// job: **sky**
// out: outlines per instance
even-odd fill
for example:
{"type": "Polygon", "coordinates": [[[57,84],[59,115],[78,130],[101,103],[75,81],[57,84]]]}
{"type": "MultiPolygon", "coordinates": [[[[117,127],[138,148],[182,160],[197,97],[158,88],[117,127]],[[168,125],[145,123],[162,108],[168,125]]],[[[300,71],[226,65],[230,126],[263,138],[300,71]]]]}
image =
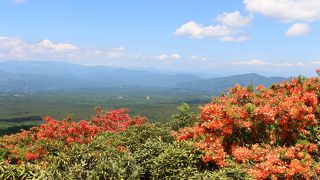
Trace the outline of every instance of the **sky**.
{"type": "Polygon", "coordinates": [[[86,65],[102,65],[165,72],[193,73],[207,75],[221,75],[253,72],[270,76],[295,76],[300,75],[315,76],[314,69],[320,66],[320,0],[169,0],[160,0],[156,1],[144,0],[77,0],[0,0],[0,61],[60,61],[86,65]]]}

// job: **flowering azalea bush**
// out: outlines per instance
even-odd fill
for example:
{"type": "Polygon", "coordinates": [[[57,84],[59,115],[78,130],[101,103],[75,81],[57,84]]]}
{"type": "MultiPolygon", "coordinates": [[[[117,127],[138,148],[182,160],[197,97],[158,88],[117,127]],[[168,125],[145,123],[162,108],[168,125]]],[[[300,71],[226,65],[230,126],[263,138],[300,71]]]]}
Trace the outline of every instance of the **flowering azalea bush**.
{"type": "Polygon", "coordinates": [[[99,108],[97,108],[97,114],[89,121],[82,120],[79,122],[73,122],[70,117],[60,121],[56,120],[51,117],[46,117],[42,120],[45,122],[37,127],[33,127],[30,131],[24,131],[20,133],[8,136],[5,136],[0,139],[0,158],[5,161],[6,164],[19,164],[23,161],[33,161],[44,157],[49,153],[55,153],[64,146],[67,146],[73,143],[84,144],[90,142],[93,137],[102,132],[120,132],[125,130],[129,125],[140,125],[146,122],[146,119],[138,116],[134,118],[130,117],[127,109],[112,110],[105,112],[99,108]]]}
{"type": "Polygon", "coordinates": [[[320,159],[319,155],[320,141],[320,125],[319,127],[320,111],[319,101],[320,95],[320,78],[311,78],[307,79],[299,77],[286,82],[273,85],[270,89],[259,85],[255,90],[252,86],[244,87],[237,85],[233,88],[228,90],[228,94],[220,97],[214,98],[212,102],[201,107],[200,120],[195,126],[181,129],[177,132],[172,132],[177,140],[193,140],[195,147],[204,152],[202,161],[207,164],[213,164],[218,168],[229,167],[228,159],[232,159],[239,164],[245,165],[251,175],[257,179],[276,178],[286,179],[299,178],[309,179],[311,177],[315,177],[320,174],[320,159]]]}

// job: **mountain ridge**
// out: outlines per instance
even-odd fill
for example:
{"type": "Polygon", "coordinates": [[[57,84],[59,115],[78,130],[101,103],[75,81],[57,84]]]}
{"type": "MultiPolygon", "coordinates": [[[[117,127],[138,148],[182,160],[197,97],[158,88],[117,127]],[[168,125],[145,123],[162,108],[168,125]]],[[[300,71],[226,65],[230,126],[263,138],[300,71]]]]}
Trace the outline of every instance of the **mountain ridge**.
{"type": "Polygon", "coordinates": [[[261,84],[268,86],[274,83],[286,80],[288,78],[278,77],[266,77],[255,73],[251,73],[236,75],[221,77],[209,78],[202,78],[188,73],[172,74],[167,74],[155,73],[143,70],[133,70],[121,68],[102,66],[85,66],[62,62],[35,62],[37,61],[29,62],[8,61],[4,62],[0,62],[0,92],[25,91],[39,91],[60,90],[73,89],[117,87],[124,86],[129,87],[131,86],[165,88],[175,88],[206,91],[216,93],[223,92],[226,88],[234,86],[237,83],[244,86],[251,84],[256,86],[261,84]]]}
{"type": "Polygon", "coordinates": [[[229,87],[233,87],[235,84],[239,84],[242,86],[254,85],[255,86],[262,84],[262,85],[269,86],[274,83],[284,81],[288,79],[289,78],[280,77],[276,76],[272,77],[268,77],[255,73],[248,73],[244,74],[234,75],[229,76],[212,78],[208,79],[195,81],[185,82],[178,84],[179,87],[187,89],[193,89],[209,91],[218,91],[220,92],[224,90],[229,87]]]}

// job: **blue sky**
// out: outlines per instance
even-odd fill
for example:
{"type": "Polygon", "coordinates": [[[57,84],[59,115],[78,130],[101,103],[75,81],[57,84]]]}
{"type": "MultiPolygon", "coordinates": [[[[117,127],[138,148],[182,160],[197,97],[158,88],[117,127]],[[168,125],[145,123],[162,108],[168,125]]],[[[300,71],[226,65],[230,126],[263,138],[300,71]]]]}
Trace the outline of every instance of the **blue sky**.
{"type": "Polygon", "coordinates": [[[124,67],[128,68],[172,72],[186,72],[202,74],[220,75],[253,72],[270,75],[292,76],[302,74],[310,76],[314,74],[313,69],[320,65],[319,49],[320,35],[320,0],[314,0],[189,0],[163,0],[159,1],[139,0],[132,1],[116,0],[85,0],[79,1],[67,0],[0,0],[0,61],[14,60],[25,61],[63,61],[87,65],[104,65],[124,67]]]}

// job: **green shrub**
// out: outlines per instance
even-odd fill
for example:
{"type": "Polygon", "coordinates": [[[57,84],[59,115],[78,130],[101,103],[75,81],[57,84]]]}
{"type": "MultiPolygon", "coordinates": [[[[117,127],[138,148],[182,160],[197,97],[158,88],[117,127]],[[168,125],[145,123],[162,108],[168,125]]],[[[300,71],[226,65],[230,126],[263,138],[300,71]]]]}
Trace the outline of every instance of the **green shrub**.
{"type": "Polygon", "coordinates": [[[41,167],[41,165],[35,164],[30,164],[30,163],[18,165],[5,165],[2,163],[0,163],[0,179],[3,180],[13,180],[17,179],[21,180],[34,179],[40,180],[45,179],[50,180],[48,179],[53,179],[48,172],[41,167]]]}
{"type": "Polygon", "coordinates": [[[122,141],[123,145],[127,147],[133,152],[137,150],[137,149],[141,149],[146,142],[151,139],[156,140],[160,139],[162,141],[167,143],[171,143],[174,139],[170,134],[170,128],[162,124],[156,123],[146,123],[140,126],[133,126],[129,127],[126,131],[121,132],[119,135],[119,140],[122,141]]]}
{"type": "Polygon", "coordinates": [[[171,120],[168,124],[171,128],[172,130],[176,131],[180,129],[181,128],[194,126],[195,124],[198,120],[197,114],[191,111],[190,107],[188,104],[184,103],[177,107],[177,113],[173,115],[172,116],[171,120]]]}
{"type": "Polygon", "coordinates": [[[185,179],[197,173],[198,171],[199,164],[201,164],[201,155],[193,146],[190,142],[180,142],[176,141],[171,144],[169,144],[159,156],[154,157],[151,167],[151,174],[153,178],[158,179],[185,179]]]}
{"type": "Polygon", "coordinates": [[[162,139],[149,139],[146,143],[141,146],[136,152],[135,150],[134,156],[136,160],[139,164],[143,170],[143,174],[142,174],[141,178],[146,179],[150,179],[152,176],[151,172],[154,167],[155,159],[156,158],[161,154],[169,147],[169,143],[167,143],[160,140],[162,139]]]}
{"type": "Polygon", "coordinates": [[[50,156],[46,159],[48,163],[47,171],[55,177],[59,179],[67,178],[74,179],[135,179],[139,178],[141,173],[141,169],[133,157],[131,152],[127,151],[126,148],[119,149],[122,143],[120,139],[118,134],[106,133],[99,136],[94,139],[90,143],[81,145],[75,143],[57,154],[57,156],[50,156]]]}
{"type": "Polygon", "coordinates": [[[229,165],[230,166],[226,167],[214,171],[209,168],[208,168],[203,172],[199,172],[196,174],[188,178],[190,178],[190,179],[209,180],[237,180],[239,179],[244,180],[248,180],[253,179],[246,171],[245,167],[236,163],[232,160],[229,159],[228,161],[229,165]]]}

